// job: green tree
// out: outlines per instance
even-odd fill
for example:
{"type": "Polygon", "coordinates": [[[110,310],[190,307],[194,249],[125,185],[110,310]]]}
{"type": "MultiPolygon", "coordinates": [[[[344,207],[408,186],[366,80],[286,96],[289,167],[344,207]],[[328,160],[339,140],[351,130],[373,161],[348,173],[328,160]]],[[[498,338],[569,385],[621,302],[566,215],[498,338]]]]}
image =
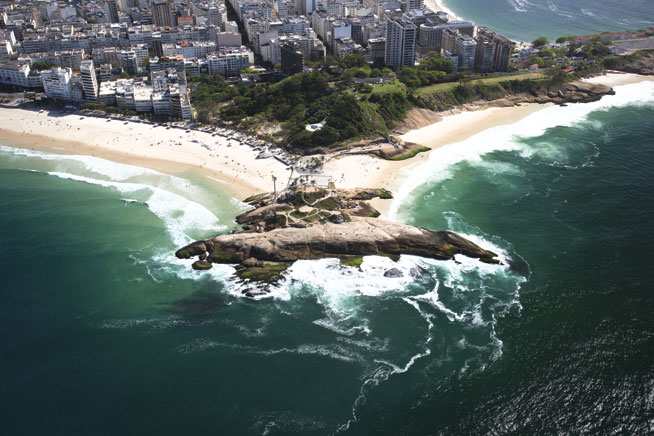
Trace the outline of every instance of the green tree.
{"type": "Polygon", "coordinates": [[[420,63],[420,67],[427,70],[440,71],[447,73],[451,73],[453,70],[453,66],[452,62],[443,58],[439,53],[435,52],[430,52],[427,58],[423,59],[420,63]]]}
{"type": "Polygon", "coordinates": [[[537,40],[532,41],[532,45],[535,47],[541,47],[546,45],[549,44],[549,40],[546,37],[542,36],[536,39],[537,40]]]}
{"type": "Polygon", "coordinates": [[[31,65],[31,69],[37,71],[49,70],[52,68],[56,67],[60,67],[62,65],[52,63],[44,62],[36,62],[31,65]]]}
{"type": "Polygon", "coordinates": [[[567,73],[560,68],[556,66],[550,67],[546,69],[545,73],[550,80],[552,84],[556,85],[560,85],[564,83],[567,77],[567,73]]]}
{"type": "Polygon", "coordinates": [[[342,61],[342,65],[346,68],[361,67],[367,66],[368,64],[366,60],[362,55],[358,54],[348,54],[343,57],[342,61]]]}

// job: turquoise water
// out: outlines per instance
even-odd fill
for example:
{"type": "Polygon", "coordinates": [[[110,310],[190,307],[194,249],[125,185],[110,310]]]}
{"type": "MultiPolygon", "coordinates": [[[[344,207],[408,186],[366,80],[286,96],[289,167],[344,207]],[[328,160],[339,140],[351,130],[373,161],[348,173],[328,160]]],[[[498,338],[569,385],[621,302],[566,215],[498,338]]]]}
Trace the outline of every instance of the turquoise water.
{"type": "Polygon", "coordinates": [[[531,41],[540,36],[545,36],[553,40],[560,36],[573,35],[585,35],[608,31],[636,30],[654,26],[654,6],[650,0],[578,0],[573,2],[566,0],[444,0],[444,4],[458,16],[472,20],[478,25],[487,26],[513,39],[531,41]]]}
{"type": "Polygon", "coordinates": [[[5,434],[217,434],[232,435],[417,434],[571,434],[648,433],[654,418],[654,299],[650,247],[653,242],[654,86],[647,83],[618,88],[617,94],[595,103],[546,108],[511,126],[489,130],[460,144],[434,152],[402,187],[395,209],[400,219],[432,229],[451,228],[500,253],[507,265],[494,267],[463,258],[457,263],[403,257],[397,264],[406,277],[394,279],[382,277],[392,260],[367,257],[361,269],[341,268],[332,260],[296,262],[282,285],[268,299],[242,299],[228,267],[197,274],[171,254],[183,242],[233,227],[232,219],[244,206],[226,195],[223,185],[194,173],[168,175],[91,158],[57,156],[5,147],[0,150],[0,252],[3,280],[0,308],[0,404],[5,434]]]}

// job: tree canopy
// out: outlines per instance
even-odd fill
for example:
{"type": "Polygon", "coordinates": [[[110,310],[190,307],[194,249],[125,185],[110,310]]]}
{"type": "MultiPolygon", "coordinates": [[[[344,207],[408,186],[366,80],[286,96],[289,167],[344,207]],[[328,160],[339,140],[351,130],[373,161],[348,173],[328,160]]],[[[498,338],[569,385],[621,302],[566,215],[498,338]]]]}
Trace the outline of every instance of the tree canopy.
{"type": "Polygon", "coordinates": [[[549,44],[549,40],[546,37],[542,36],[532,41],[532,45],[536,47],[541,47],[546,45],[549,44]]]}

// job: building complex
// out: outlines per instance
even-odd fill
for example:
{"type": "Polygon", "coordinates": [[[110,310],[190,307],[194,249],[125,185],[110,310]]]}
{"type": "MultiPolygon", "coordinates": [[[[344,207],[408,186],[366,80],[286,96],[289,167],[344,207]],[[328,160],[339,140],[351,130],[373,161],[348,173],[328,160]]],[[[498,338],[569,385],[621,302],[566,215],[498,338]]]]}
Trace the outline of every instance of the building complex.
{"type": "Polygon", "coordinates": [[[36,1],[18,0],[0,3],[0,83],[27,88],[42,88],[48,97],[64,100],[108,103],[138,111],[148,110],[188,119],[192,117],[186,78],[206,74],[221,74],[239,79],[242,71],[255,64],[255,57],[264,68],[281,70],[286,76],[302,72],[309,61],[317,61],[329,55],[361,54],[369,61],[395,68],[415,65],[419,58],[438,51],[457,68],[484,73],[507,71],[512,42],[487,28],[477,28],[470,21],[451,21],[446,13],[427,10],[423,0],[392,1],[382,0],[43,0],[36,1]]]}

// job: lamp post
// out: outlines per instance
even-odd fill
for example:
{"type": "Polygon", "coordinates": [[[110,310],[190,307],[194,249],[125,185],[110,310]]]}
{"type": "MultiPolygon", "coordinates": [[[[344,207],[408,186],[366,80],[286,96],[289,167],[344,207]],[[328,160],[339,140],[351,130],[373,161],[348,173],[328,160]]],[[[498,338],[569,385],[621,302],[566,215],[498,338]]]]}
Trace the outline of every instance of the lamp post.
{"type": "Polygon", "coordinates": [[[274,188],[273,196],[273,200],[276,200],[276,181],[277,179],[275,175],[272,175],[273,184],[274,188]]]}

